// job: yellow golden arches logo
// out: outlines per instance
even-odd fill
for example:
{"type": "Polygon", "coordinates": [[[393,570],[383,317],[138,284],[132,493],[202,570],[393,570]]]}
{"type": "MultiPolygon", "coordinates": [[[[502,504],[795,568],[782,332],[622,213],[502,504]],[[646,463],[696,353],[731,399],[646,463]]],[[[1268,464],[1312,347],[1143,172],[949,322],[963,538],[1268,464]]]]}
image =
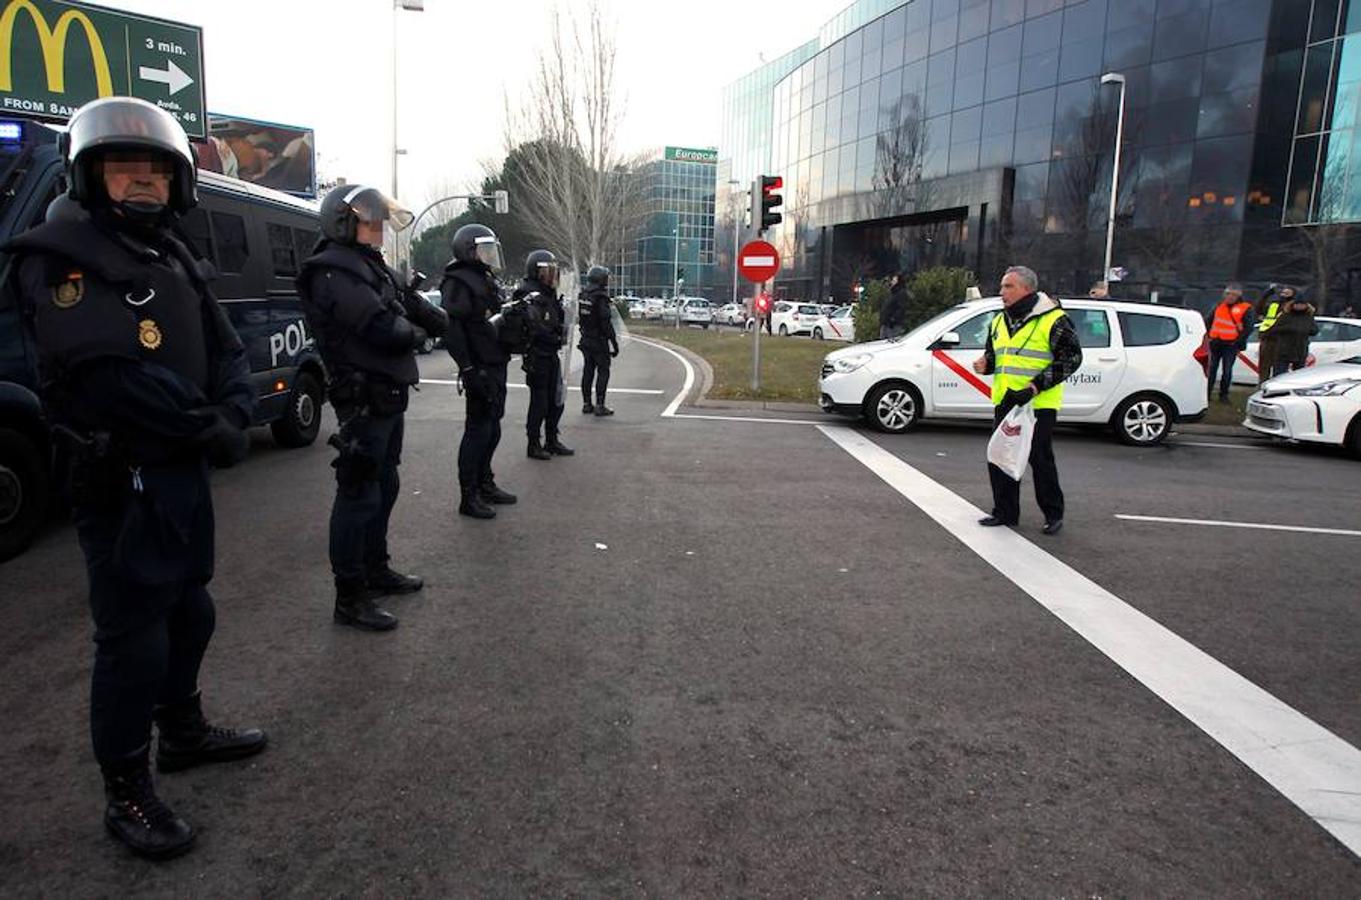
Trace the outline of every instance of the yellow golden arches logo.
{"type": "Polygon", "coordinates": [[[68,33],[73,23],[82,26],[91,50],[99,97],[111,96],[114,92],[107,56],[95,26],[83,11],[72,9],[65,11],[58,17],[55,27],[50,28],[41,11],[29,0],[10,0],[0,17],[0,91],[12,91],[12,54],[13,32],[20,12],[27,12],[37,33],[44,59],[48,90],[54,93],[64,93],[64,57],[68,33]]]}

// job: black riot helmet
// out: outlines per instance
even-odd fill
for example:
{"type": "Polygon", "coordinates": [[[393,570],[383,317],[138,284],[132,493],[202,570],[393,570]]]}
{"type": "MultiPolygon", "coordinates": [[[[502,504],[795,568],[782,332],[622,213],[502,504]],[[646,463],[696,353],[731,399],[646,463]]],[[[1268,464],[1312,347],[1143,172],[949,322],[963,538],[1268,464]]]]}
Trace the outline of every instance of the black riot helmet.
{"type": "Polygon", "coordinates": [[[608,268],[598,265],[594,265],[588,270],[586,278],[588,286],[595,288],[604,289],[608,286],[610,272],[608,268]]]}
{"type": "Polygon", "coordinates": [[[526,258],[525,271],[526,279],[535,280],[550,288],[556,288],[559,277],[558,263],[554,254],[550,251],[543,249],[539,249],[531,252],[526,258]]]}
{"type": "Polygon", "coordinates": [[[357,227],[359,222],[372,223],[390,221],[395,231],[403,230],[412,223],[412,214],[377,188],[363,185],[340,185],[327,193],[320,206],[320,230],[325,238],[343,244],[352,245],[357,242],[357,227]]]}
{"type": "Polygon", "coordinates": [[[197,204],[195,159],[184,130],[170,113],[144,100],[122,96],[97,99],[79,107],[70,120],[68,129],[58,140],[68,171],[71,197],[87,209],[109,203],[100,168],[105,157],[111,154],[149,154],[154,161],[166,163],[171,169],[171,187],[167,206],[134,201],[117,204],[118,208],[131,219],[147,222],[160,222],[167,208],[175,214],[184,213],[197,204]]]}
{"type": "Polygon", "coordinates": [[[455,233],[452,240],[452,253],[455,260],[460,263],[479,265],[493,272],[499,272],[503,267],[503,260],[500,242],[492,229],[479,223],[472,223],[461,226],[455,233]]]}

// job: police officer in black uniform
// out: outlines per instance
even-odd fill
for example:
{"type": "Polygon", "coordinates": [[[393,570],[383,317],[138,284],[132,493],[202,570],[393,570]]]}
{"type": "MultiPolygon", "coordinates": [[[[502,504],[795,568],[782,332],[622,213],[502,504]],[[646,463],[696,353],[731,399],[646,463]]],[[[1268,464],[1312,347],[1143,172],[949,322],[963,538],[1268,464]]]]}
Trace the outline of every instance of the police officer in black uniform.
{"type": "Polygon", "coordinates": [[[578,346],[583,355],[582,392],[583,398],[583,413],[609,417],[615,413],[605,403],[612,358],[617,357],[619,350],[611,313],[612,307],[608,291],[609,269],[596,264],[587,271],[587,287],[580,297],[578,307],[578,320],[580,331],[578,346]],[[593,385],[595,402],[591,402],[593,385]]]}
{"type": "Polygon", "coordinates": [[[390,567],[387,539],[388,523],[400,489],[399,470],[409,387],[420,380],[414,352],[431,334],[438,336],[447,329],[447,317],[405,285],[385,263],[380,251],[387,223],[400,230],[411,224],[411,214],[374,187],[344,184],[329,192],[320,206],[321,241],[302,266],[297,281],[307,318],[329,372],[329,397],[342,427],[329,442],[340,452],[335,462],[337,490],[330,521],[329,555],[336,586],[334,621],[366,630],[383,631],[396,627],[397,618],[375,603],[377,597],[419,591],[424,584],[419,577],[398,573],[390,567]]]}
{"type": "Polygon", "coordinates": [[[559,425],[564,409],[563,385],[559,353],[566,340],[563,304],[556,290],[559,280],[559,270],[554,253],[539,248],[526,257],[525,276],[515,290],[512,299],[528,301],[531,315],[530,346],[522,358],[530,397],[527,425],[528,457],[545,461],[555,456],[571,456],[575,452],[559,441],[559,425]]]}
{"type": "Polygon", "coordinates": [[[514,504],[517,498],[497,485],[490,465],[501,436],[501,420],[505,411],[507,368],[511,353],[500,340],[492,320],[502,308],[501,290],[494,275],[503,268],[502,248],[493,230],[475,222],[458,228],[452,240],[452,259],[446,267],[440,288],[443,308],[449,314],[450,328],[444,345],[458,366],[460,382],[467,395],[466,424],[458,455],[458,473],[461,495],[459,513],[475,518],[492,519],[496,514],[492,506],[514,504]]]}
{"type": "Polygon", "coordinates": [[[170,857],[191,848],[194,830],[157,797],[148,767],[152,721],[159,730],[156,765],[163,772],[250,756],[265,749],[264,732],[211,727],[202,713],[197,674],[215,626],[215,606],[206,588],[214,568],[214,517],[208,478],[208,466],[228,467],[245,457],[255,398],[243,345],[206,284],[212,272],[171,232],[175,218],[197,203],[194,160],[185,133],[170,114],[142,100],[110,96],[79,108],[62,140],[71,193],[81,213],[61,212],[6,246],[19,257],[19,289],[35,345],[47,414],[70,462],[67,481],[78,538],[86,560],[95,645],[90,711],[94,751],[106,784],[106,829],[135,852],[152,859],[170,857]]]}

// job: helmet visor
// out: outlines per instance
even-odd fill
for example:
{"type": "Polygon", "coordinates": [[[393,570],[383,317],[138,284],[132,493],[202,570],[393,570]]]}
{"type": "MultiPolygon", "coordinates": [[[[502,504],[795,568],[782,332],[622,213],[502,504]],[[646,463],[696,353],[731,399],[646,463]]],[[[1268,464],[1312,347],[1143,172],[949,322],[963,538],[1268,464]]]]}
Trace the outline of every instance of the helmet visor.
{"type": "Polygon", "coordinates": [[[493,271],[500,271],[503,267],[503,260],[501,244],[495,236],[480,236],[475,239],[474,253],[478,261],[493,271]]]}
{"type": "Polygon", "coordinates": [[[536,278],[544,285],[551,288],[557,288],[559,277],[559,269],[556,262],[543,261],[536,264],[536,278]]]}
{"type": "Polygon", "coordinates": [[[346,202],[359,220],[369,224],[388,222],[395,231],[403,230],[412,224],[413,215],[410,211],[375,188],[358,186],[353,192],[345,197],[346,202]]]}

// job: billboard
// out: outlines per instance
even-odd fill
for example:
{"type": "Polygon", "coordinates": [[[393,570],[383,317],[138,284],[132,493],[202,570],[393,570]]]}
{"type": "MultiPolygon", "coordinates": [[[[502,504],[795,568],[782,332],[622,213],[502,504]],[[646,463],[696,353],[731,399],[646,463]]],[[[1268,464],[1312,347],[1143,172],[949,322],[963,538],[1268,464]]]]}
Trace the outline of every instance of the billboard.
{"type": "Polygon", "coordinates": [[[210,112],[207,141],[194,145],[199,167],[266,187],[308,198],[316,196],[315,139],[312,129],[224,115],[210,112]]]}
{"type": "Polygon", "coordinates": [[[692,162],[711,164],[717,164],[718,150],[711,148],[703,149],[668,146],[665,149],[665,159],[669,161],[692,162]]]}

